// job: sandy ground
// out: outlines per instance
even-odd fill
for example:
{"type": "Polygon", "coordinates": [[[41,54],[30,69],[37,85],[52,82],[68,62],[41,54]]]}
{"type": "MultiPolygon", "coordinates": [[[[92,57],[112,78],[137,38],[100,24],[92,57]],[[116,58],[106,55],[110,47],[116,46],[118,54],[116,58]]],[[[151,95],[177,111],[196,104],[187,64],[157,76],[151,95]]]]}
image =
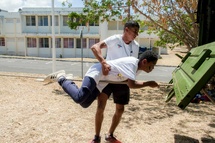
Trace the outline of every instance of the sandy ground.
{"type": "MultiPolygon", "coordinates": [[[[94,135],[94,120],[97,103],[96,100],[89,108],[85,109],[81,108],[78,104],[74,103],[68,95],[66,95],[57,83],[50,84],[46,85],[41,82],[35,81],[36,78],[46,76],[44,75],[17,73],[10,73],[0,72],[0,81],[1,85],[0,92],[0,112],[1,116],[0,123],[0,143],[86,143],[90,141],[94,135]]],[[[190,103],[184,111],[177,107],[174,97],[169,103],[165,103],[165,98],[170,88],[164,86],[160,88],[144,88],[136,90],[131,90],[131,97],[129,105],[127,105],[121,121],[115,133],[116,137],[124,143],[215,143],[215,106],[210,102],[203,102],[199,104],[190,103]]],[[[104,142],[104,135],[108,131],[111,121],[112,116],[115,110],[115,106],[111,97],[106,105],[105,116],[101,132],[102,139],[102,143],[104,142]]],[[[80,85],[80,81],[76,83],[80,85]]]]}

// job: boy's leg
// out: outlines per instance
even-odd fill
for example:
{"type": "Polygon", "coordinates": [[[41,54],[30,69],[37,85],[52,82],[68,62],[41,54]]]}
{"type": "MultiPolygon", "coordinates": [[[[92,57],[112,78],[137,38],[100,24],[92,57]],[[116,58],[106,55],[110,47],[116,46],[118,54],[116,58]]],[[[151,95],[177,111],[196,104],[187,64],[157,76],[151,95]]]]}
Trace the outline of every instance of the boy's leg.
{"type": "Polygon", "coordinates": [[[89,106],[94,101],[97,96],[99,92],[97,88],[96,87],[96,83],[93,78],[89,77],[84,77],[81,88],[79,89],[77,85],[72,81],[71,80],[67,80],[65,77],[61,77],[58,82],[62,87],[67,94],[70,95],[70,96],[75,102],[80,104],[81,106],[85,108],[89,106]]]}
{"type": "Polygon", "coordinates": [[[48,83],[54,82],[58,82],[59,78],[62,76],[66,77],[66,79],[74,80],[73,79],[73,74],[66,74],[64,70],[61,70],[54,72],[50,74],[45,77],[44,82],[50,82],[48,83]]]}
{"type": "Polygon", "coordinates": [[[83,89],[87,89],[87,90],[83,90],[83,91],[87,91],[85,94],[89,94],[88,93],[89,90],[90,91],[90,95],[85,99],[87,100],[85,100],[81,103],[79,104],[84,108],[85,108],[89,107],[92,103],[97,97],[100,93],[101,92],[97,89],[96,85],[97,87],[97,85],[94,79],[90,77],[84,77],[84,80],[83,80],[81,88],[83,89]]]}
{"type": "Polygon", "coordinates": [[[105,138],[105,140],[111,142],[116,142],[120,143],[120,141],[116,139],[113,135],[115,130],[120,122],[122,115],[124,111],[124,105],[128,104],[130,96],[130,90],[128,86],[126,85],[119,84],[116,84],[112,85],[112,86],[114,102],[116,104],[116,108],[113,118],[112,116],[112,120],[111,127],[110,127],[108,135],[105,138]],[[119,89],[121,90],[118,90],[119,89]]]}
{"type": "Polygon", "coordinates": [[[104,116],[103,114],[106,104],[108,97],[106,94],[102,93],[101,93],[98,95],[97,102],[98,100],[97,105],[97,109],[95,117],[95,135],[93,141],[92,139],[90,143],[100,143],[101,141],[100,133],[103,120],[104,116]]]}
{"type": "Polygon", "coordinates": [[[61,70],[54,72],[46,76],[46,79],[45,77],[44,82],[57,82],[60,76],[64,76],[65,75],[65,71],[64,70],[61,70]]]}
{"type": "Polygon", "coordinates": [[[88,98],[81,103],[79,104],[84,108],[85,108],[89,107],[98,96],[100,93],[100,92],[96,87],[92,92],[90,96],[88,96],[88,98]]]}

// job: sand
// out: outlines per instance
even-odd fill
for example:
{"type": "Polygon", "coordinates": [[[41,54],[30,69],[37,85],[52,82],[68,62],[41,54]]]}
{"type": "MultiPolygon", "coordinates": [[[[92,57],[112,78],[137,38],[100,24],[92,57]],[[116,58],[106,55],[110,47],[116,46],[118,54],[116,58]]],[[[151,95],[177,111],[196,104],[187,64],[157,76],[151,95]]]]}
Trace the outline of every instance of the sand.
{"type": "MultiPolygon", "coordinates": [[[[57,83],[50,84],[46,85],[41,82],[35,81],[35,77],[41,77],[45,75],[29,74],[8,73],[0,72],[0,81],[1,85],[0,92],[0,112],[1,116],[0,125],[0,143],[86,143],[90,141],[94,135],[94,120],[97,104],[96,100],[89,108],[84,109],[73,101],[60,87],[57,83]]],[[[165,86],[160,88],[144,88],[136,90],[131,90],[131,97],[129,105],[126,106],[121,122],[115,132],[115,135],[124,143],[215,143],[215,106],[210,102],[203,102],[199,104],[190,103],[183,111],[177,106],[174,98],[168,103],[165,102],[165,97],[170,89],[165,86]]],[[[105,115],[101,132],[102,139],[102,143],[104,142],[104,137],[108,130],[110,125],[112,116],[115,110],[112,98],[110,98],[106,106],[105,115]]],[[[76,83],[80,85],[80,81],[76,83]]]]}
{"type": "MultiPolygon", "coordinates": [[[[21,73],[16,73],[0,72],[0,81],[1,85],[0,92],[0,112],[1,116],[0,123],[0,143],[87,143],[94,137],[94,120],[97,104],[96,100],[89,108],[84,109],[73,101],[60,87],[57,83],[45,85],[44,83],[34,80],[38,77],[44,77],[44,75],[21,73]]],[[[215,106],[210,102],[202,102],[198,104],[190,103],[183,111],[177,106],[174,98],[167,103],[165,101],[165,97],[171,88],[167,88],[167,86],[163,86],[160,88],[146,88],[131,90],[131,97],[129,105],[127,105],[121,121],[114,134],[124,143],[215,143],[215,106]]],[[[110,98],[107,103],[101,134],[102,139],[101,143],[104,143],[104,136],[108,131],[115,108],[112,98],[110,98]]],[[[168,51],[169,54],[165,55],[158,61],[157,65],[176,66],[180,63],[181,59],[175,56],[176,51],[168,51]]],[[[76,83],[80,86],[80,81],[76,83]]],[[[180,53],[178,54],[182,55],[185,53],[180,53]]]]}

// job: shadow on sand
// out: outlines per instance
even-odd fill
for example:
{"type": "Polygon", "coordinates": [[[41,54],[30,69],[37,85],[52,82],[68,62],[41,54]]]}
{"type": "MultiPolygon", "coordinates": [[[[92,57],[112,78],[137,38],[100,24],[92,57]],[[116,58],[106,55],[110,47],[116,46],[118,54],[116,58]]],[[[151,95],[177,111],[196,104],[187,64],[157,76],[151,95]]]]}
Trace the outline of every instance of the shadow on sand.
{"type": "MultiPolygon", "coordinates": [[[[175,134],[174,136],[175,142],[173,143],[200,143],[200,141],[198,140],[187,136],[175,134]]],[[[201,139],[201,143],[215,143],[215,139],[212,137],[202,137],[201,139]]]]}

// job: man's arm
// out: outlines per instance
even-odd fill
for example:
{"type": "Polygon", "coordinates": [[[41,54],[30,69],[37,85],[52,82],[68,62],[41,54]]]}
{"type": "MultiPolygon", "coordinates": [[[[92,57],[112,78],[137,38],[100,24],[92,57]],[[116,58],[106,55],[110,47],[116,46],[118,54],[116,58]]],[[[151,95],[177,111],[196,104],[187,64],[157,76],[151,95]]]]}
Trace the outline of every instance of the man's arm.
{"type": "Polygon", "coordinates": [[[147,86],[155,88],[153,87],[159,87],[158,83],[157,83],[154,81],[148,81],[144,82],[136,81],[128,79],[128,83],[127,83],[130,89],[131,88],[142,88],[147,86]]]}
{"type": "Polygon", "coordinates": [[[110,65],[107,64],[105,59],[103,58],[101,49],[103,48],[107,48],[107,46],[105,42],[104,41],[100,41],[102,42],[99,42],[95,44],[91,47],[91,49],[94,55],[102,65],[102,69],[103,75],[107,75],[109,72],[111,68],[110,69],[110,65]]]}

